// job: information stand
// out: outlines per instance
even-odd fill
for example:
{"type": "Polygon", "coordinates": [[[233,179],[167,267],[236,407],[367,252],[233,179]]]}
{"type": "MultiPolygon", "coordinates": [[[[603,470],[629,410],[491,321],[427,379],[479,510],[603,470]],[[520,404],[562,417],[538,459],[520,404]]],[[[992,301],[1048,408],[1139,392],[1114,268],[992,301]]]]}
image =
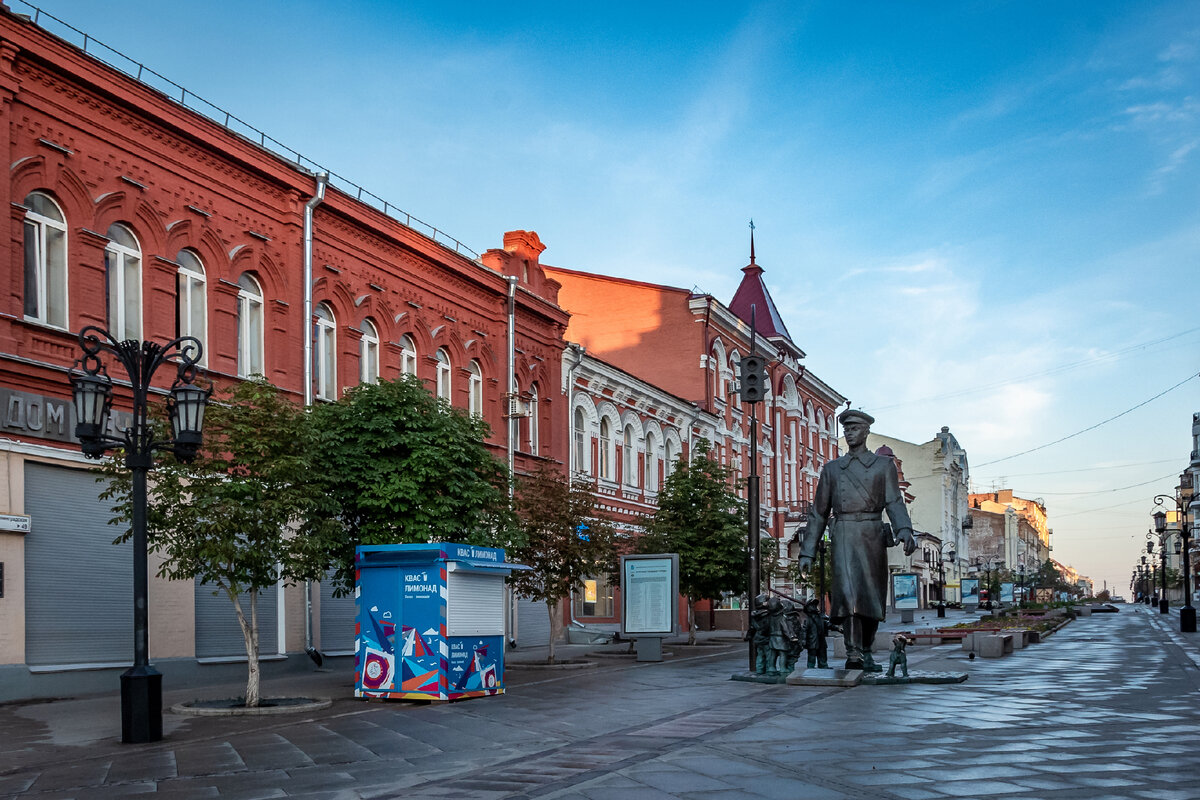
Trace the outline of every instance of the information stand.
{"type": "Polygon", "coordinates": [[[678,633],[679,566],[677,554],[639,554],[621,556],[621,585],[622,593],[621,616],[621,636],[637,641],[637,661],[662,661],[662,638],[678,633]]]}

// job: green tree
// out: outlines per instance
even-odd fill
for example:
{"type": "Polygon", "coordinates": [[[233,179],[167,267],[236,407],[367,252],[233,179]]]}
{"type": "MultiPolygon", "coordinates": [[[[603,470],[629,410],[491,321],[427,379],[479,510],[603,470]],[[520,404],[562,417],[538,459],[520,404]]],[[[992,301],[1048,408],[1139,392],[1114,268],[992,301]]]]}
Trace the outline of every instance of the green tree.
{"type": "Polygon", "coordinates": [[[323,516],[340,520],[344,530],[336,550],[336,582],[344,592],[353,586],[355,546],[362,544],[420,543],[450,541],[487,546],[507,547],[512,530],[507,495],[507,468],[483,445],[489,429],[483,420],[434,397],[414,376],[405,377],[360,385],[348,390],[338,402],[316,405],[310,413],[317,431],[321,459],[319,479],[326,504],[323,516]]]}
{"type": "MultiPolygon", "coordinates": [[[[289,583],[320,578],[326,567],[331,527],[320,520],[321,497],[310,478],[317,470],[312,433],[304,412],[268,383],[259,379],[246,381],[221,393],[221,402],[211,402],[206,412],[204,446],[193,462],[183,463],[166,454],[156,469],[148,493],[147,533],[149,546],[164,556],[158,575],[174,580],[195,579],[229,598],[242,631],[248,663],[245,706],[259,705],[259,647],[258,592],[274,586],[281,579],[289,583]],[[309,521],[301,532],[301,520],[309,521]]],[[[129,526],[131,518],[131,477],[120,458],[111,458],[100,468],[110,482],[103,496],[114,501],[115,514],[111,524],[129,526]]],[[[133,533],[128,527],[117,541],[127,540],[133,533]]]]}
{"type": "Polygon", "coordinates": [[[547,603],[551,627],[548,663],[555,662],[555,643],[561,635],[562,625],[561,602],[570,602],[571,593],[587,575],[615,573],[616,546],[613,527],[597,506],[588,480],[570,481],[558,468],[543,466],[535,472],[518,480],[514,504],[520,541],[508,550],[509,559],[533,569],[513,572],[508,581],[519,595],[547,603]]]}
{"type": "Polygon", "coordinates": [[[702,439],[697,442],[690,463],[681,461],[666,481],[658,497],[658,510],[642,520],[645,532],[637,542],[637,550],[646,553],[662,552],[678,554],[680,563],[680,589],[688,603],[689,643],[695,643],[694,605],[699,600],[719,597],[722,592],[743,590],[746,586],[748,562],[745,504],[732,489],[733,471],[711,457],[709,443],[702,439]]]}

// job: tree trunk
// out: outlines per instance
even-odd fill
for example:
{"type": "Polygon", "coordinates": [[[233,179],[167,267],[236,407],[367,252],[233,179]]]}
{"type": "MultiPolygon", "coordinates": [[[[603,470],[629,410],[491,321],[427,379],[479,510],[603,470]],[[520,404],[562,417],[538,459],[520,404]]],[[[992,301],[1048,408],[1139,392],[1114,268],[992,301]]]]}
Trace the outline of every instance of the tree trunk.
{"type": "Polygon", "coordinates": [[[689,634],[687,643],[690,645],[696,645],[695,607],[695,601],[689,596],[687,600],[689,634]]]}
{"type": "Polygon", "coordinates": [[[547,601],[547,605],[550,621],[549,647],[547,663],[551,664],[555,663],[555,646],[557,638],[561,633],[563,628],[560,611],[560,601],[547,601]]]}
{"type": "Polygon", "coordinates": [[[257,592],[252,592],[250,598],[250,620],[247,620],[237,595],[230,587],[224,587],[234,606],[245,644],[248,664],[248,673],[244,707],[258,707],[260,700],[260,685],[258,623],[257,612],[257,592]]]}

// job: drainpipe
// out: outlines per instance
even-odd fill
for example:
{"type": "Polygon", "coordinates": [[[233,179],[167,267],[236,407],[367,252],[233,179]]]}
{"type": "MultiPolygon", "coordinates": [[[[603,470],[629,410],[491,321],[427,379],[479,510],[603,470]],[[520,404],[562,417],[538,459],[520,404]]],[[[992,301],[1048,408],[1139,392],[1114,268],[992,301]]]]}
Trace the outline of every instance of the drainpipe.
{"type": "MultiPolygon", "coordinates": [[[[306,408],[313,404],[313,329],[312,325],[313,305],[313,211],[323,202],[328,181],[328,173],[320,172],[315,176],[316,182],[314,195],[306,202],[303,217],[303,325],[304,337],[303,359],[304,403],[306,408]]],[[[312,581],[305,581],[305,651],[318,667],[322,666],[323,658],[313,645],[312,581]]]]}
{"type": "MultiPolygon", "coordinates": [[[[515,360],[516,339],[515,334],[516,292],[519,278],[515,276],[508,276],[507,335],[508,343],[506,407],[504,409],[507,426],[507,456],[509,476],[509,498],[511,503],[514,496],[515,486],[515,462],[516,418],[511,413],[513,401],[516,397],[515,360]]],[[[510,588],[508,592],[509,608],[509,646],[516,647],[518,623],[516,594],[510,588]]]]}

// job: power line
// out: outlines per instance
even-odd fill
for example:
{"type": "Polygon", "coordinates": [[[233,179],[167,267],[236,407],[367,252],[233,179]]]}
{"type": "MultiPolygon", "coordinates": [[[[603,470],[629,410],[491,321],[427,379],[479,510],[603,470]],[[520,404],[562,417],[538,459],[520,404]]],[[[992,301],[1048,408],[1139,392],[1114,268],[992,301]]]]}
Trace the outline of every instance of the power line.
{"type": "Polygon", "coordinates": [[[1105,507],[1091,508],[1076,512],[1072,512],[1064,514],[1056,514],[1054,517],[1055,521],[1068,517],[1113,509],[1131,505],[1138,503],[1148,502],[1143,498],[1139,498],[1134,500],[1124,502],[1105,507]]]}
{"type": "Polygon", "coordinates": [[[1177,473],[1173,472],[1159,478],[1127,486],[1109,489],[1083,491],[1077,492],[1027,492],[1014,490],[1014,494],[1021,496],[1073,496],[1102,494],[1116,492],[1144,486],[1164,480],[1168,478],[1175,477],[1177,473]]]}
{"type": "Polygon", "coordinates": [[[1008,456],[978,465],[980,467],[1002,462],[1044,449],[1063,442],[1100,427],[1144,406],[1176,389],[1195,378],[1200,377],[1200,373],[1193,373],[1182,381],[1143,402],[1138,404],[1094,425],[1054,441],[1008,456]]]}
{"type": "MultiPolygon", "coordinates": [[[[1179,458],[1159,460],[1107,466],[1100,466],[1068,470],[1058,470],[1046,472],[1024,473],[1008,473],[1001,475],[989,476],[995,478],[1005,478],[1042,476],[1099,471],[1169,463],[1176,463],[1181,462],[1179,458]]],[[[985,475],[981,477],[972,475],[972,480],[985,481],[990,477],[985,475]]]]}
{"type": "Polygon", "coordinates": [[[953,392],[873,407],[877,411],[942,400],[953,399],[976,394],[1037,378],[1060,374],[1101,362],[1116,360],[1132,353],[1182,337],[1200,330],[1200,326],[1174,334],[1127,347],[1105,354],[1048,368],[1044,370],[953,392]]]}

